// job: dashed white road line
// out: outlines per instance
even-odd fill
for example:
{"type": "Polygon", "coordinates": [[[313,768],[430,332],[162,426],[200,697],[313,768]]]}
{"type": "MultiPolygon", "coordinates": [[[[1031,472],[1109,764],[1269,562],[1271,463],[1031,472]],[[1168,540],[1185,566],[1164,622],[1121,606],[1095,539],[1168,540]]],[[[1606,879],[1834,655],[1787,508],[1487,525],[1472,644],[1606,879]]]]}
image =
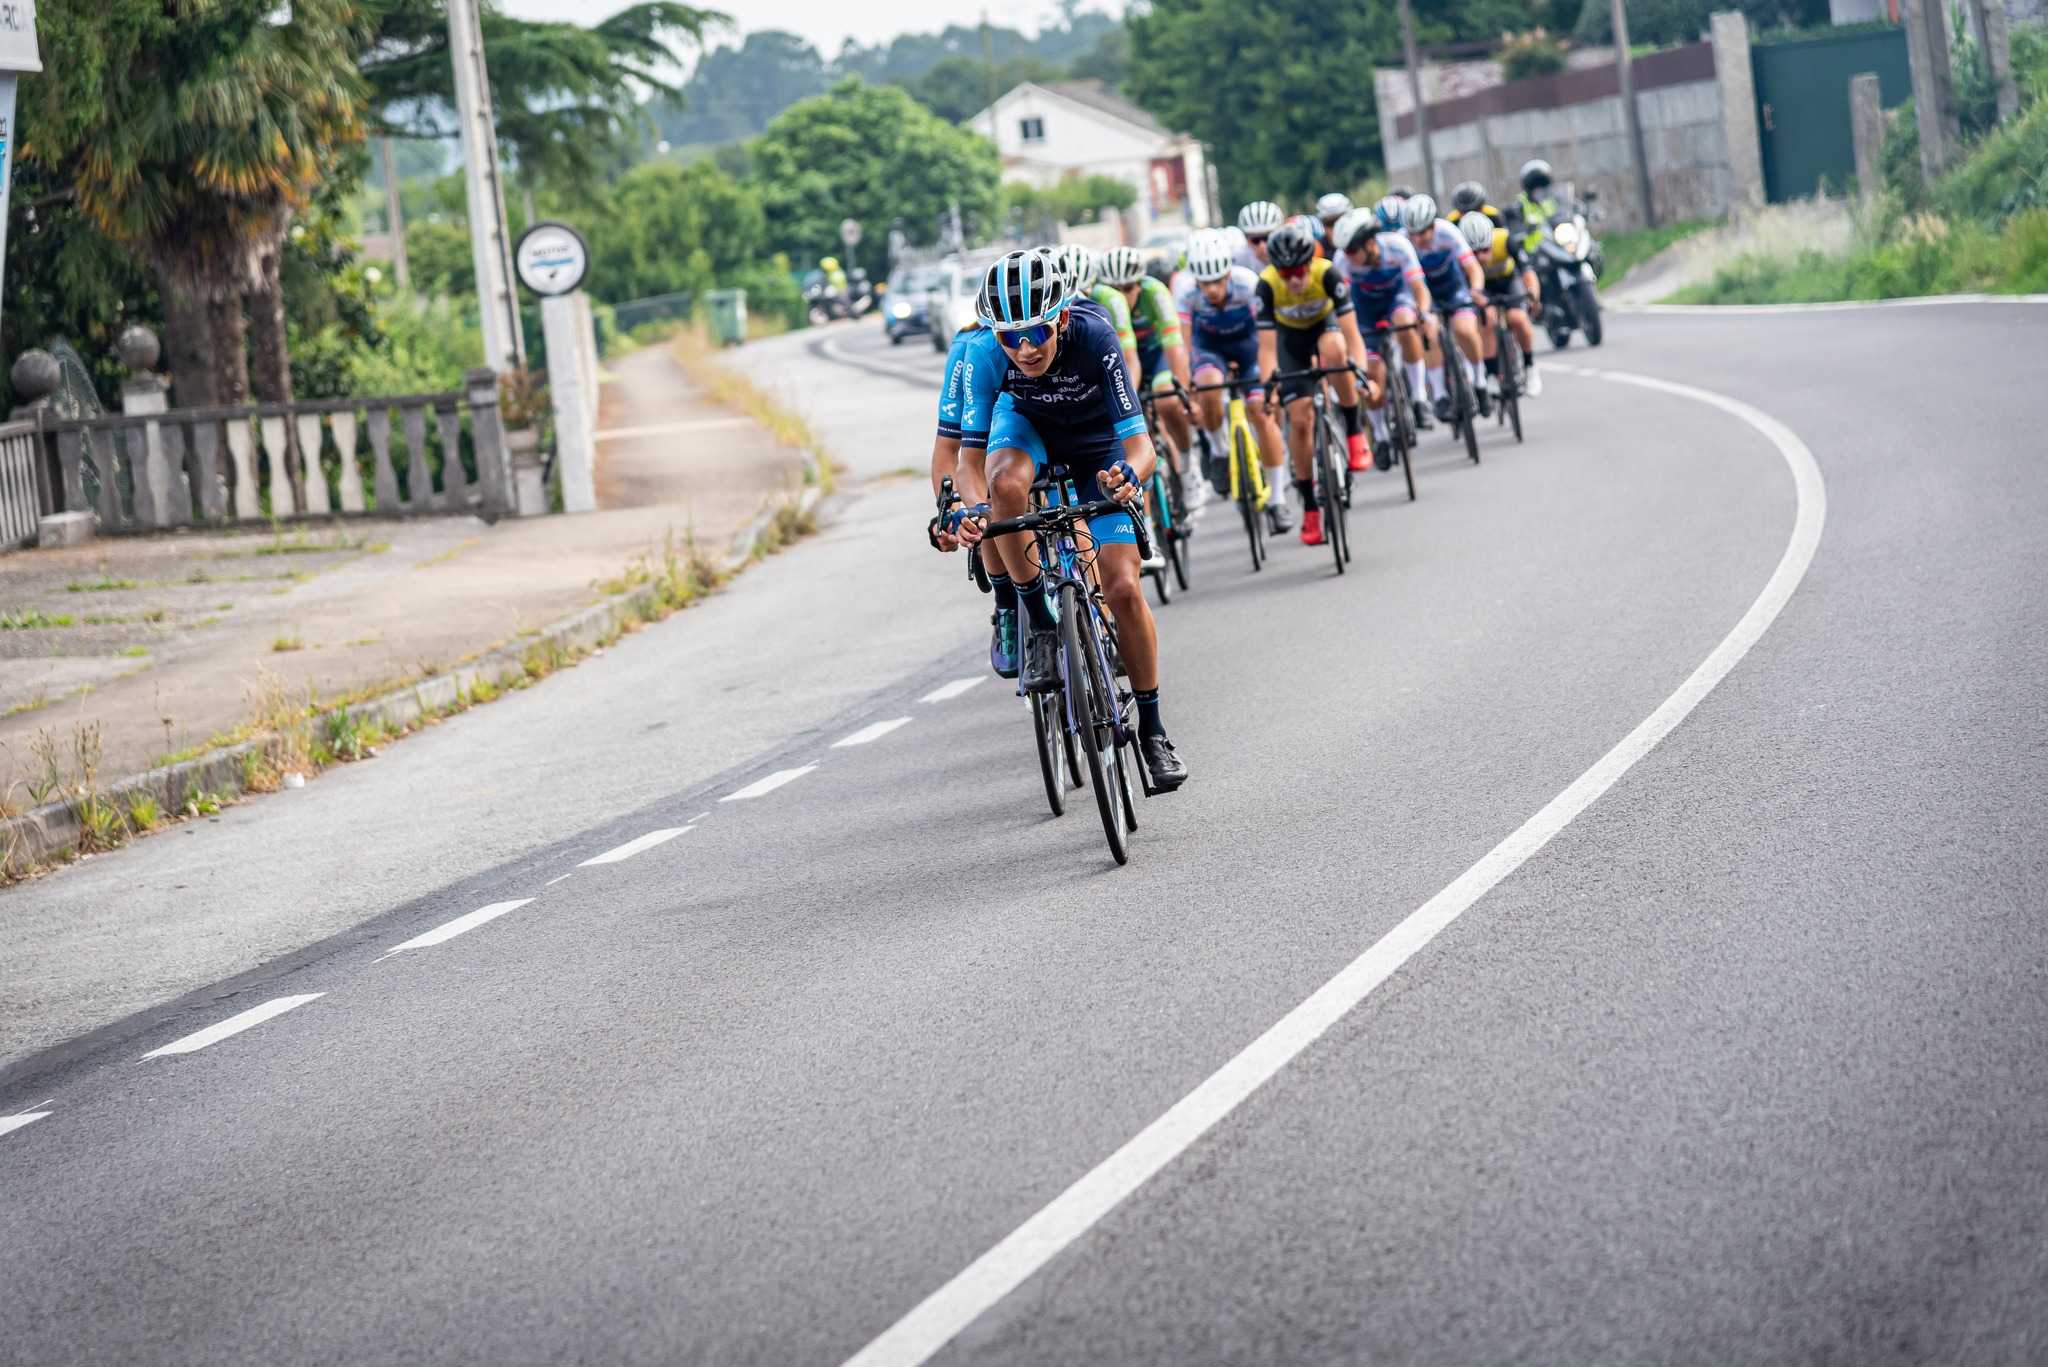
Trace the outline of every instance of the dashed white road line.
{"type": "Polygon", "coordinates": [[[655,830],[582,862],[578,867],[586,867],[616,863],[628,859],[641,852],[667,842],[691,830],[692,826],[686,825],[681,827],[655,830]]]}
{"type": "Polygon", "coordinates": [[[145,1054],[144,1058],[192,1053],[210,1046],[319,998],[324,993],[309,993],[276,998],[244,1011],[214,1025],[193,1033],[145,1054]]]}
{"type": "Polygon", "coordinates": [[[815,770],[819,766],[812,764],[797,768],[778,771],[721,798],[720,802],[728,802],[757,799],[815,770]]]}
{"type": "Polygon", "coordinates": [[[1640,724],[1540,810],[1163,1114],[850,1358],[845,1367],[918,1367],[1063,1251],[1258,1091],[1462,914],[1523,864],[1600,797],[1694,710],[1770,627],[1802,580],[1823,532],[1827,496],[1820,469],[1806,445],[1782,423],[1744,402],[1691,386],[1637,375],[1559,365],[1558,370],[1650,388],[1718,408],[1745,422],[1772,442],[1791,474],[1798,502],[1791,537],[1775,569],[1750,607],[1694,672],[1640,724]]]}
{"type": "Polygon", "coordinates": [[[403,951],[441,944],[530,903],[533,898],[523,898],[488,905],[459,917],[392,947],[383,957],[388,957],[403,951]]]}
{"type": "Polygon", "coordinates": [[[944,685],[923,696],[920,701],[924,703],[935,703],[947,701],[959,696],[982,682],[988,676],[978,675],[971,678],[957,680],[944,685]]]}
{"type": "Polygon", "coordinates": [[[0,1138],[48,1116],[51,1111],[28,1111],[0,1118],[0,1138]]]}
{"type": "Polygon", "coordinates": [[[911,717],[901,717],[874,723],[834,742],[831,748],[843,748],[864,745],[879,739],[910,722],[911,717]]]}

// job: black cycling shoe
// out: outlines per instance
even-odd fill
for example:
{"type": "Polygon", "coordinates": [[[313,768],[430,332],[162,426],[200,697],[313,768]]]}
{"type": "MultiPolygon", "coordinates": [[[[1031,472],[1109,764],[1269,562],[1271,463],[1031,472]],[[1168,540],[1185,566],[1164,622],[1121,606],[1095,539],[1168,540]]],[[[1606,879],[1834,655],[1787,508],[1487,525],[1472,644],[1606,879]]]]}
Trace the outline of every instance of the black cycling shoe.
{"type": "Polygon", "coordinates": [[[1164,734],[1139,737],[1139,749],[1153,788],[1160,791],[1172,791],[1184,784],[1188,776],[1188,769],[1164,734]]]}
{"type": "Polygon", "coordinates": [[[1383,472],[1390,470],[1393,464],[1392,453],[1392,444],[1389,439],[1381,438],[1374,442],[1374,465],[1376,470],[1383,472]]]}
{"type": "Polygon", "coordinates": [[[1269,535],[1284,536],[1293,530],[1294,522],[1289,506],[1284,501],[1276,504],[1267,504],[1264,510],[1267,519],[1269,535]]]}
{"type": "Polygon", "coordinates": [[[1026,693],[1040,693],[1053,691],[1059,686],[1057,636],[1057,630],[1029,627],[1025,635],[1021,684],[1026,693]]]}
{"type": "Polygon", "coordinates": [[[1418,431],[1428,431],[1433,429],[1435,424],[1431,417],[1428,409],[1421,400],[1415,400],[1412,405],[1414,414],[1415,426],[1418,431]]]}
{"type": "Polygon", "coordinates": [[[1492,407],[1487,389],[1482,388],[1477,391],[1477,403],[1478,415],[1482,418],[1492,417],[1492,407]]]}
{"type": "Polygon", "coordinates": [[[1453,420],[1453,411],[1450,398],[1446,395],[1436,398],[1434,402],[1435,415],[1438,421],[1447,424],[1453,420]]]}

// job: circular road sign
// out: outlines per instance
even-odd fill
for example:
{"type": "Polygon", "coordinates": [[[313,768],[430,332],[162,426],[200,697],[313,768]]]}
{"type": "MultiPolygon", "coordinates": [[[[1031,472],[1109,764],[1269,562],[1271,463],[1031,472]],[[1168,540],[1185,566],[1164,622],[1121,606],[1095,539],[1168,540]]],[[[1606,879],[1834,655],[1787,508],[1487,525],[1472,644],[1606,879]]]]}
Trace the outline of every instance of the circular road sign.
{"type": "Polygon", "coordinates": [[[561,222],[545,221],[533,224],[521,236],[515,249],[515,266],[521,282],[534,293],[545,296],[565,295],[579,288],[587,273],[590,255],[587,241],[572,227],[561,222]]]}
{"type": "Polygon", "coordinates": [[[846,218],[839,226],[840,236],[849,250],[856,246],[862,238],[862,226],[856,219],[846,218]]]}

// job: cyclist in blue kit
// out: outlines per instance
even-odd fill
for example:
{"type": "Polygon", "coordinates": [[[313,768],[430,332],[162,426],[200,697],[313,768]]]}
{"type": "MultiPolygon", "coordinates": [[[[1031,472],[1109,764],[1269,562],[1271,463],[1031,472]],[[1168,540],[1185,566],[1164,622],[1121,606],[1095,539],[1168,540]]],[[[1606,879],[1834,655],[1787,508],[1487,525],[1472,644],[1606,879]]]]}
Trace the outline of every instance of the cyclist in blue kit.
{"type": "MultiPolygon", "coordinates": [[[[1033,481],[1041,467],[1059,466],[1071,474],[1084,501],[1115,499],[1133,510],[1091,520],[1095,571],[1116,625],[1120,652],[1139,710],[1139,750],[1155,787],[1172,790],[1185,782],[1188,770],[1168,739],[1161,719],[1158,635],[1143,589],[1133,516],[1142,516],[1143,489],[1157,460],[1115,330],[1099,306],[1070,296],[1065,274],[1047,252],[1017,250],[988,267],[975,307],[983,328],[969,336],[958,362],[948,369],[942,416],[957,402],[961,451],[985,448],[988,504],[956,507],[945,520],[944,530],[972,545],[985,518],[1008,519],[1028,514],[1033,481]]],[[[1021,670],[1024,690],[1041,693],[1057,687],[1057,617],[1028,536],[997,537],[992,544],[1014,587],[1027,629],[1021,670]]]]}

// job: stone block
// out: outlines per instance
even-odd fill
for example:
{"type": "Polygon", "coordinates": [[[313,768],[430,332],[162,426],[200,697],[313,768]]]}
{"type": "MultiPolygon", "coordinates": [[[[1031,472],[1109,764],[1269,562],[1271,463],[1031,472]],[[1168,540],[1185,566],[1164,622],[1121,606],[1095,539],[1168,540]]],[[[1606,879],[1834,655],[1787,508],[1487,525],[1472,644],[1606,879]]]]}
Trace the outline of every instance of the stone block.
{"type": "Polygon", "coordinates": [[[85,511],[71,511],[45,515],[39,519],[37,545],[45,549],[86,544],[93,539],[96,528],[95,514],[85,511]]]}

